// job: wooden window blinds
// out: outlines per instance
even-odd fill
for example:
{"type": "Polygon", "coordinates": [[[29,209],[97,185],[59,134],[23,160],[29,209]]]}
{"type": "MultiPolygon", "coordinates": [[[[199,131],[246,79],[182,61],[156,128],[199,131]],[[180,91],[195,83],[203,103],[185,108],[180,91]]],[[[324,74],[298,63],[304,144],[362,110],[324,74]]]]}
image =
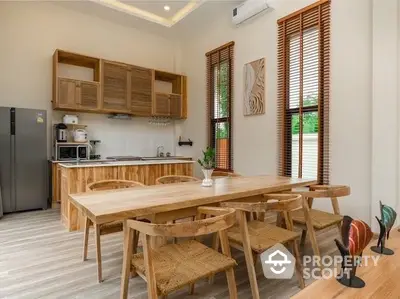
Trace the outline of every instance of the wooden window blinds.
{"type": "Polygon", "coordinates": [[[216,170],[233,171],[232,131],[232,113],[233,91],[233,77],[234,65],[233,61],[234,49],[234,42],[230,42],[218,48],[206,53],[207,66],[207,96],[208,116],[209,146],[215,149],[216,157],[216,170]]]}
{"type": "Polygon", "coordinates": [[[278,138],[279,145],[278,156],[278,171],[280,175],[303,178],[313,178],[326,185],[329,181],[329,112],[330,90],[330,0],[322,0],[279,20],[278,21],[278,138]]]}

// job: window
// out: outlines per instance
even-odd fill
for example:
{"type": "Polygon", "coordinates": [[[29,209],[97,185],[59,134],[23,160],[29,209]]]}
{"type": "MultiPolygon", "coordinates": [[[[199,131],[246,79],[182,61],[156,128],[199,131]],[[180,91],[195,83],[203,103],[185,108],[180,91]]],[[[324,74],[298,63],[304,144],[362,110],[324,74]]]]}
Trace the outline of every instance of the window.
{"type": "Polygon", "coordinates": [[[316,179],[320,183],[329,183],[329,127],[330,49],[330,0],[322,0],[278,21],[278,132],[279,152],[278,171],[280,175],[295,177],[316,179]]]}
{"type": "Polygon", "coordinates": [[[210,147],[215,148],[216,154],[216,170],[233,171],[233,166],[232,162],[233,158],[232,147],[232,110],[233,88],[233,54],[234,42],[229,43],[209,52],[206,54],[207,62],[207,92],[209,143],[210,147]]]}

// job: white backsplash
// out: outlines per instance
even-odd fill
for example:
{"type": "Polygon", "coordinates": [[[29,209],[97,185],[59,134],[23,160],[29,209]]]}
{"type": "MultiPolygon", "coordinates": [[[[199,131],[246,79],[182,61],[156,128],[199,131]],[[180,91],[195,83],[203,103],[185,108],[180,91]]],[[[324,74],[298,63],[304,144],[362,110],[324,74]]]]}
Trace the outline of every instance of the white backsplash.
{"type": "Polygon", "coordinates": [[[134,117],[130,120],[109,119],[107,115],[103,114],[73,113],[69,113],[53,111],[53,123],[61,123],[63,115],[68,114],[78,115],[80,124],[84,124],[88,126],[87,128],[89,140],[101,140],[101,143],[97,145],[97,154],[100,154],[104,159],[108,156],[121,156],[125,155],[142,156],[155,156],[157,147],[160,145],[164,146],[164,153],[169,152],[173,155],[176,155],[175,148],[178,139],[175,136],[175,125],[173,120],[171,124],[164,127],[153,125],[148,122],[149,118],[134,117]]]}

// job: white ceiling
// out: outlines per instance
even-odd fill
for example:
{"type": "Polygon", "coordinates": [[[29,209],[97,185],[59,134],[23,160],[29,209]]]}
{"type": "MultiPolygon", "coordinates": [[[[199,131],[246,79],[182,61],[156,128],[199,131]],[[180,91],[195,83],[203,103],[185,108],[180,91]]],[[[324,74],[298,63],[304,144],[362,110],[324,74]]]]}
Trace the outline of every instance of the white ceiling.
{"type": "Polygon", "coordinates": [[[165,26],[166,27],[171,27],[184,18],[208,0],[177,0],[173,1],[153,0],[89,0],[95,3],[123,13],[165,26]],[[170,7],[169,11],[164,10],[165,5],[170,7]]]}
{"type": "Polygon", "coordinates": [[[169,19],[173,17],[176,13],[187,5],[189,1],[173,1],[151,0],[123,0],[119,2],[121,2],[131,6],[134,6],[140,9],[147,11],[164,18],[169,19]],[[164,5],[168,5],[171,9],[168,11],[164,10],[164,5]]]}

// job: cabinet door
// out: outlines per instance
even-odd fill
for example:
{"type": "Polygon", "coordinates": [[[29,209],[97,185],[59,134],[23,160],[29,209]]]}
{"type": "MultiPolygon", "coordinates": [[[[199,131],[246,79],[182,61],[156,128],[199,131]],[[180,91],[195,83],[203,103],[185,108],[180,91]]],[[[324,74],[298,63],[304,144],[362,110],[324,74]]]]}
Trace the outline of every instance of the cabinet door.
{"type": "Polygon", "coordinates": [[[78,94],[76,86],[77,86],[77,81],[72,79],[62,78],[58,78],[58,94],[57,103],[56,107],[59,108],[72,109],[76,109],[77,107],[77,98],[78,94]]]}
{"type": "Polygon", "coordinates": [[[169,94],[157,93],[155,95],[155,100],[153,106],[153,115],[158,116],[170,116],[170,96],[169,94]]]}
{"type": "Polygon", "coordinates": [[[87,110],[95,110],[99,109],[99,83],[93,82],[86,82],[80,81],[82,82],[79,82],[77,87],[79,91],[78,92],[78,106],[80,109],[87,110]]]}
{"type": "Polygon", "coordinates": [[[129,113],[131,104],[130,103],[130,99],[131,73],[130,68],[126,65],[107,61],[103,61],[103,94],[102,109],[110,112],[123,113],[129,113]]]}
{"type": "Polygon", "coordinates": [[[134,115],[143,116],[150,116],[152,112],[152,89],[153,85],[152,82],[153,72],[152,70],[135,66],[132,66],[131,73],[131,111],[134,115]]]}
{"type": "Polygon", "coordinates": [[[173,94],[174,95],[170,95],[170,117],[175,118],[182,118],[182,99],[181,95],[177,95],[173,94]]]}

